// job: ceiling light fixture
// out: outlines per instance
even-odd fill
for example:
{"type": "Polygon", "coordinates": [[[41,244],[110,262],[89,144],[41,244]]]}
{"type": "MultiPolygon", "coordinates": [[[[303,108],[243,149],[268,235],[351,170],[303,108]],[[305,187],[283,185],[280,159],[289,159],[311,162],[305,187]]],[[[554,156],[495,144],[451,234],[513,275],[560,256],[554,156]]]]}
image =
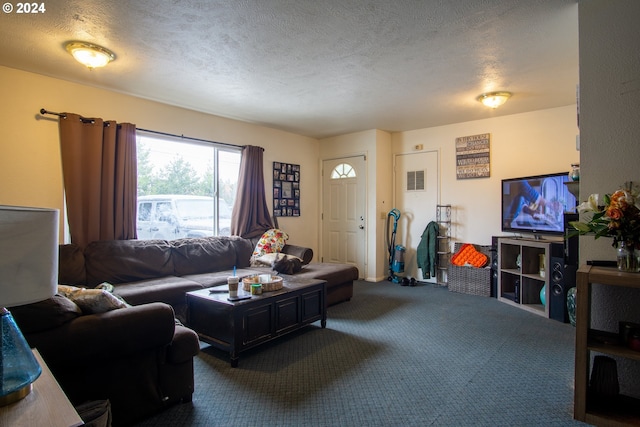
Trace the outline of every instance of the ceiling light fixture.
{"type": "Polygon", "coordinates": [[[76,60],[90,69],[103,67],[115,59],[115,54],[106,48],[91,43],[79,41],[71,41],[65,44],[66,49],[76,60]]]}
{"type": "Polygon", "coordinates": [[[506,92],[502,91],[500,92],[492,92],[484,93],[480,95],[475,99],[482,103],[486,106],[494,109],[502,105],[512,96],[512,92],[506,92]]]}

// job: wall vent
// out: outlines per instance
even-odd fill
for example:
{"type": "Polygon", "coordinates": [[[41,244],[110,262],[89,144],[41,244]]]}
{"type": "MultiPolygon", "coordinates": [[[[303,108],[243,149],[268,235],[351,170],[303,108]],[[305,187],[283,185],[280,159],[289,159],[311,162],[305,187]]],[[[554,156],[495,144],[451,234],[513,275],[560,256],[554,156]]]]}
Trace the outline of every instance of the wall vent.
{"type": "Polygon", "coordinates": [[[407,171],[407,186],[406,191],[421,191],[425,190],[425,170],[420,170],[416,171],[407,171]]]}

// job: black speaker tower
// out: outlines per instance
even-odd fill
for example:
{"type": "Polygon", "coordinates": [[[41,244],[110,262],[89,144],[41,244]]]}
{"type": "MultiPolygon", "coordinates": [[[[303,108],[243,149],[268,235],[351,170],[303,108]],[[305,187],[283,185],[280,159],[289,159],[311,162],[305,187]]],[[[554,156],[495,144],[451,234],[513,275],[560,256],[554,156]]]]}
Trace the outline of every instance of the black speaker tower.
{"type": "Polygon", "coordinates": [[[490,262],[490,282],[491,286],[490,291],[490,296],[496,298],[498,297],[498,285],[497,287],[499,270],[498,265],[498,248],[499,236],[492,236],[492,242],[490,250],[491,257],[490,262]]]}
{"type": "Polygon", "coordinates": [[[549,317],[565,323],[569,321],[567,307],[566,303],[567,293],[570,288],[576,286],[576,274],[578,266],[578,240],[577,236],[568,238],[569,226],[568,222],[578,220],[578,214],[565,214],[564,221],[565,237],[564,241],[551,244],[550,270],[549,311],[549,317]]]}

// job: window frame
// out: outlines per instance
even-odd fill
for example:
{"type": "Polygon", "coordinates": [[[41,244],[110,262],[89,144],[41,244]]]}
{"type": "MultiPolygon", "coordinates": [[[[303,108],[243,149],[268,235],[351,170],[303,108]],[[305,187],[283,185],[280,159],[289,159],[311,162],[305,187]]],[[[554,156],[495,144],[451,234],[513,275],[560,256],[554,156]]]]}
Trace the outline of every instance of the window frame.
{"type": "MultiPolygon", "coordinates": [[[[212,224],[213,236],[230,235],[230,223],[228,227],[228,232],[225,232],[227,228],[226,224],[221,224],[221,190],[222,180],[229,175],[221,174],[221,152],[237,153],[238,157],[237,167],[238,173],[242,155],[242,147],[233,145],[175,135],[171,135],[137,128],[136,132],[137,144],[137,161],[139,161],[140,146],[151,148],[156,141],[166,144],[179,144],[175,147],[180,147],[180,144],[209,148],[213,151],[209,161],[211,176],[211,192],[205,196],[212,198],[214,215],[212,224]]],[[[150,161],[149,164],[152,168],[149,177],[158,172],[158,168],[167,167],[177,156],[193,167],[183,155],[183,150],[178,148],[169,153],[173,160],[160,164],[156,164],[150,161]]],[[[232,211],[237,189],[238,177],[233,185],[235,189],[231,203],[223,199],[228,208],[232,211]]],[[[157,196],[167,195],[162,193],[144,194],[138,182],[137,199],[142,195],[157,196]]],[[[138,230],[138,199],[136,205],[136,226],[138,230]]],[[[198,173],[205,177],[209,170],[201,169],[198,173]]],[[[142,238],[138,237],[141,241],[151,237],[142,238]]],[[[199,192],[193,196],[202,196],[199,192]]],[[[140,178],[140,172],[138,168],[138,178],[140,178]]]]}

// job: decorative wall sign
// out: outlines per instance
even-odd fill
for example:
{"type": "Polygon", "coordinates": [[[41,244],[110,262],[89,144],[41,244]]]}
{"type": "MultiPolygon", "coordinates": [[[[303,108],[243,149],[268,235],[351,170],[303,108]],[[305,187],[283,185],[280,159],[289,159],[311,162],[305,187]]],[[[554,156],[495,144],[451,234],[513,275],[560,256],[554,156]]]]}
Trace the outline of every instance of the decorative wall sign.
{"type": "Polygon", "coordinates": [[[273,216],[300,216],[300,165],[277,162],[273,162],[273,216]]]}
{"type": "Polygon", "coordinates": [[[457,179],[468,179],[486,177],[490,177],[490,133],[456,138],[456,171],[457,179]]]}

